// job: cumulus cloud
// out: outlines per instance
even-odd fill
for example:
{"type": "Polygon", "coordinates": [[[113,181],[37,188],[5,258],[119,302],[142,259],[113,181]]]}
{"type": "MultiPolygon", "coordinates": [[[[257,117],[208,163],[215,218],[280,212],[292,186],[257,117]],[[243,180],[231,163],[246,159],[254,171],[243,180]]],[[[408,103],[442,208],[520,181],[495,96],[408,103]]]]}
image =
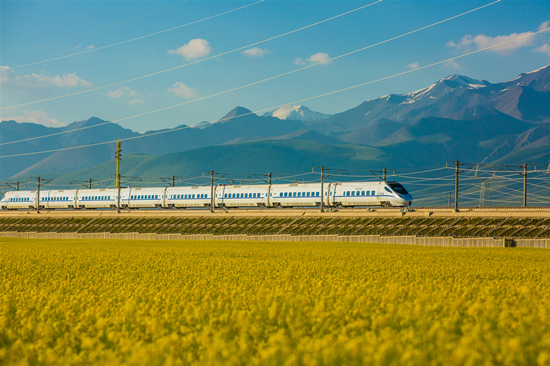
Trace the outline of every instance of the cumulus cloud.
{"type": "Polygon", "coordinates": [[[481,34],[475,36],[471,35],[466,35],[458,42],[450,41],[445,45],[448,47],[456,48],[460,50],[467,51],[477,50],[497,45],[504,42],[507,42],[489,50],[504,55],[508,55],[514,50],[533,45],[535,38],[532,32],[525,32],[523,33],[513,33],[509,35],[504,35],[492,37],[481,34]]]}
{"type": "Polygon", "coordinates": [[[108,97],[116,99],[116,98],[120,98],[126,96],[134,97],[138,94],[130,88],[123,86],[115,90],[111,90],[106,94],[108,97]]]}
{"type": "Polygon", "coordinates": [[[305,59],[299,58],[295,59],[295,64],[300,65],[312,64],[323,63],[329,63],[330,61],[330,56],[326,53],[322,52],[318,52],[305,59]]]}
{"type": "Polygon", "coordinates": [[[193,97],[197,96],[197,92],[196,90],[189,87],[185,84],[181,82],[177,82],[173,84],[173,88],[168,88],[168,91],[173,94],[177,96],[181,96],[187,99],[193,98],[193,97]]]}
{"type": "Polygon", "coordinates": [[[43,111],[23,111],[21,114],[2,115],[2,120],[13,120],[22,123],[26,122],[40,124],[49,127],[63,127],[67,125],[61,122],[56,119],[48,117],[47,112],[43,111]]]}
{"type": "Polygon", "coordinates": [[[142,99],[138,98],[133,98],[135,99],[131,99],[128,103],[128,105],[138,105],[143,104],[146,102],[142,99]]]}
{"type": "Polygon", "coordinates": [[[550,44],[545,44],[541,46],[536,48],[535,51],[538,52],[546,53],[548,56],[549,58],[550,56],[550,44]]]}
{"type": "Polygon", "coordinates": [[[413,62],[415,63],[411,63],[407,65],[407,68],[412,69],[416,69],[421,65],[417,62],[413,62]]]}
{"type": "Polygon", "coordinates": [[[210,54],[212,49],[208,41],[199,38],[197,39],[193,39],[188,43],[174,50],[168,50],[168,54],[175,54],[183,57],[187,60],[193,60],[201,58],[206,56],[210,54]]]}
{"type": "Polygon", "coordinates": [[[85,87],[91,87],[93,84],[77,76],[76,73],[66,73],[62,75],[50,75],[33,73],[24,75],[17,75],[14,70],[7,66],[0,66],[0,83],[6,88],[14,90],[32,90],[48,88],[58,88],[69,89],[82,86],[85,87]]]}
{"type": "Polygon", "coordinates": [[[443,68],[451,69],[456,70],[461,70],[462,68],[462,66],[455,60],[452,60],[448,61],[443,64],[443,68]]]}
{"type": "Polygon", "coordinates": [[[267,50],[269,49],[263,49],[259,47],[253,47],[255,48],[248,49],[244,51],[243,52],[244,55],[251,57],[262,57],[271,51],[267,50]]]}

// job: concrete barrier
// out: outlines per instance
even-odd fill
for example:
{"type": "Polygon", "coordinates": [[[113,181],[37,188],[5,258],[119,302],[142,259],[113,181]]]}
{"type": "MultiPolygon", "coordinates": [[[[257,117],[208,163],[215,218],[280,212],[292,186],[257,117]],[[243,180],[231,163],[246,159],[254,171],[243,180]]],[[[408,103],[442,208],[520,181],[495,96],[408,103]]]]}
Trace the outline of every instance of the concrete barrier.
{"type": "Polygon", "coordinates": [[[189,235],[183,234],[127,233],[62,233],[48,232],[44,233],[30,232],[0,232],[0,237],[35,239],[110,239],[133,240],[213,240],[236,241],[285,241],[308,242],[315,241],[338,242],[352,242],[375,243],[432,246],[455,247],[502,247],[509,246],[513,247],[550,248],[550,239],[527,239],[477,238],[431,237],[399,236],[360,235],[352,236],[326,235],[299,235],[293,236],[289,234],[271,235],[248,235],[242,234],[224,235],[202,234],[189,235]]]}

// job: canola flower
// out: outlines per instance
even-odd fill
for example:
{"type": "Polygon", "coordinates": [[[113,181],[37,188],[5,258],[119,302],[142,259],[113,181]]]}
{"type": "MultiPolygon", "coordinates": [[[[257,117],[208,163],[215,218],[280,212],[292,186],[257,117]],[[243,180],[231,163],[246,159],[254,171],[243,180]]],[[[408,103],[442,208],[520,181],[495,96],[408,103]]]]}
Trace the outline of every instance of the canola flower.
{"type": "Polygon", "coordinates": [[[218,365],[550,365],[550,252],[542,249],[514,248],[445,248],[355,243],[294,243],[61,240],[33,240],[0,238],[0,365],[117,365],[218,365]]]}

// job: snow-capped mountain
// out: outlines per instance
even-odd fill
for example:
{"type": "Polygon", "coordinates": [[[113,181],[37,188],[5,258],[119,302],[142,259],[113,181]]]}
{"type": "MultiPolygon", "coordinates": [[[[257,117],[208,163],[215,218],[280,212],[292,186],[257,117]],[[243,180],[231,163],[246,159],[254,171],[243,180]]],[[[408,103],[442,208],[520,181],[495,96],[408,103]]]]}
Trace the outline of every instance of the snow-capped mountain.
{"type": "Polygon", "coordinates": [[[331,115],[313,111],[306,107],[301,105],[285,105],[273,111],[265,113],[263,116],[266,117],[270,116],[275,117],[282,120],[288,120],[311,121],[317,121],[329,118],[331,115]]]}
{"type": "Polygon", "coordinates": [[[405,124],[412,124],[424,118],[433,117],[449,118],[458,120],[474,115],[473,108],[478,117],[480,112],[495,110],[517,119],[539,123],[550,121],[550,65],[532,72],[525,73],[510,81],[493,84],[484,80],[478,80],[460,75],[453,75],[442,79],[427,87],[411,93],[398,95],[392,94],[364,102],[360,105],[347,111],[336,114],[312,127],[328,132],[340,132],[357,130],[384,121],[389,121],[405,124]]]}

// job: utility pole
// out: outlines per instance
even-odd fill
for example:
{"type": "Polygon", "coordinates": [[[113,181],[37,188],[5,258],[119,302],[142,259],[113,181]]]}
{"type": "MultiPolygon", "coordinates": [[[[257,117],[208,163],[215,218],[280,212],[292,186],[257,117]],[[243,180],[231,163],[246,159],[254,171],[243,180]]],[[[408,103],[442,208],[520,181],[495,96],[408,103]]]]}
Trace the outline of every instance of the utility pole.
{"type": "Polygon", "coordinates": [[[39,177],[37,177],[37,199],[38,203],[36,208],[36,212],[37,214],[40,213],[40,194],[41,182],[41,178],[39,177]]]}
{"type": "Polygon", "coordinates": [[[116,187],[118,192],[117,195],[117,214],[120,214],[120,199],[121,193],[120,174],[120,170],[121,150],[121,144],[120,139],[118,142],[117,140],[116,157],[116,187]]]}
{"type": "Polygon", "coordinates": [[[75,180],[71,181],[70,184],[79,184],[83,187],[85,187],[88,189],[92,189],[92,188],[94,184],[94,180],[90,178],[91,179],[81,181],[75,180]]]}
{"type": "MultiPolygon", "coordinates": [[[[527,164],[523,164],[523,207],[527,207],[527,164]]],[[[537,167],[534,168],[537,169],[537,167]]]]}
{"type": "Polygon", "coordinates": [[[179,182],[181,183],[183,178],[181,177],[171,176],[173,177],[159,177],[164,183],[168,183],[171,187],[175,187],[175,184],[176,178],[179,178],[179,182]]]}
{"type": "Polygon", "coordinates": [[[452,196],[450,191],[448,194],[448,208],[451,208],[451,198],[452,196]]]}
{"type": "Polygon", "coordinates": [[[214,206],[215,202],[214,191],[214,170],[213,170],[209,173],[211,173],[211,197],[210,212],[213,213],[214,213],[214,206]]]}
{"type": "MultiPolygon", "coordinates": [[[[42,186],[50,182],[51,180],[52,179],[45,181],[40,177],[36,177],[38,178],[34,178],[36,180],[37,184],[37,193],[36,197],[37,201],[36,209],[36,213],[40,213],[40,192],[41,186],[42,186]]],[[[33,181],[33,177],[32,179],[31,177],[31,182],[33,181]]]]}
{"type": "MultiPolygon", "coordinates": [[[[21,182],[17,181],[13,183],[8,183],[0,184],[0,187],[7,187],[13,190],[19,191],[20,189],[20,183],[21,182]]],[[[23,185],[26,186],[26,184],[23,185]]],[[[22,181],[21,183],[23,183],[22,181]]]]}
{"type": "Polygon", "coordinates": [[[320,191],[321,197],[320,208],[320,212],[324,212],[324,180],[325,176],[324,173],[325,169],[324,166],[321,166],[321,193],[320,191]]]}
{"type": "MultiPolygon", "coordinates": [[[[209,171],[211,178],[211,195],[210,212],[213,213],[215,212],[215,203],[214,186],[214,182],[219,179],[223,178],[227,173],[215,173],[214,170],[209,171]],[[221,175],[221,177],[217,178],[215,178],[215,175],[221,175]]],[[[203,175],[204,177],[204,173],[203,171],[203,175]]]]}
{"type": "Polygon", "coordinates": [[[458,160],[454,163],[456,164],[455,175],[455,204],[454,211],[457,212],[458,212],[458,193],[459,175],[459,162],[458,160]]]}
{"type": "Polygon", "coordinates": [[[395,170],[393,169],[388,169],[384,168],[381,170],[369,170],[370,173],[376,176],[381,179],[382,179],[383,182],[386,182],[387,178],[387,172],[388,170],[392,170],[393,171],[393,175],[395,175],[395,170]],[[379,177],[381,176],[377,173],[382,173],[382,177],[379,177]]]}
{"type": "MultiPolygon", "coordinates": [[[[325,172],[329,170],[334,171],[336,171],[344,174],[348,174],[346,170],[342,169],[328,169],[323,166],[319,166],[321,167],[317,167],[321,170],[321,193],[320,212],[325,212],[324,209],[325,204],[324,201],[324,179],[329,177],[331,175],[325,175],[325,172]]],[[[329,192],[327,192],[327,204],[329,204],[329,192]]],[[[315,167],[312,168],[312,174],[314,171],[315,167]]],[[[331,174],[335,174],[337,173],[333,173],[331,174]]]]}
{"type": "MultiPolygon", "coordinates": [[[[467,164],[461,163],[457,160],[458,161],[452,161],[452,162],[455,166],[455,194],[454,211],[457,212],[459,211],[458,206],[459,183],[459,174],[465,171],[466,169],[459,170],[460,166],[464,166],[466,165],[470,166],[467,169],[471,169],[472,164],[467,164]]],[[[446,166],[448,167],[449,166],[449,162],[447,162],[446,166]]]]}
{"type": "Polygon", "coordinates": [[[524,163],[524,164],[518,166],[510,165],[504,165],[503,167],[513,171],[515,169],[519,169],[523,168],[523,172],[518,172],[519,175],[523,176],[523,202],[522,207],[527,207],[527,169],[529,165],[534,166],[535,171],[536,170],[536,166],[537,165],[524,163]]]}

